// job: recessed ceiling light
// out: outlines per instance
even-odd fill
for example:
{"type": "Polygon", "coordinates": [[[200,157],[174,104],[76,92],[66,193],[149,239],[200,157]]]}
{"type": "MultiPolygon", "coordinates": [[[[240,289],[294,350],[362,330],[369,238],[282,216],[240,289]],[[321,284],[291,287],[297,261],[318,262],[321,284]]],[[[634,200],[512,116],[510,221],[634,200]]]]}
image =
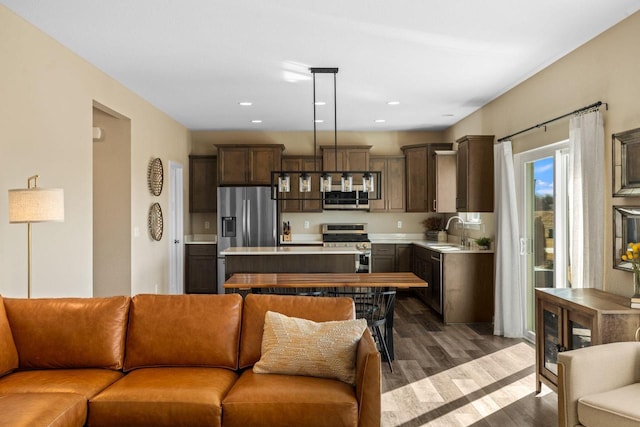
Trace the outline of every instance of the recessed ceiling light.
{"type": "Polygon", "coordinates": [[[388,101],[387,104],[391,106],[399,105],[401,103],[398,101],[388,101]]]}
{"type": "Polygon", "coordinates": [[[262,120],[256,119],[255,120],[251,120],[251,123],[257,124],[262,123],[262,120]]]}
{"type": "Polygon", "coordinates": [[[322,123],[325,121],[321,119],[316,119],[315,122],[318,123],[322,123]]]}
{"type": "Polygon", "coordinates": [[[250,106],[254,103],[247,101],[243,101],[238,103],[240,104],[238,105],[243,106],[250,106]]]}
{"type": "Polygon", "coordinates": [[[387,121],[384,119],[377,119],[376,118],[375,123],[384,123],[387,121]]]}
{"type": "Polygon", "coordinates": [[[320,106],[326,105],[326,102],[322,101],[317,101],[316,100],[315,105],[320,106]]]}

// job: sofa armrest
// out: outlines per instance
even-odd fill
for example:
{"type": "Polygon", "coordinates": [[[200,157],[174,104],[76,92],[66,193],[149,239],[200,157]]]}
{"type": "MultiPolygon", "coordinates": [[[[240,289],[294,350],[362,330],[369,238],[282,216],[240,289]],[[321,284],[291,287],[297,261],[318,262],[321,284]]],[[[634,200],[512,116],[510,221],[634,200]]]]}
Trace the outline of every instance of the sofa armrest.
{"type": "Polygon", "coordinates": [[[640,342],[619,342],[600,345],[564,352],[558,354],[558,407],[559,427],[567,426],[572,427],[579,424],[577,410],[578,401],[582,396],[614,389],[637,382],[640,375],[640,342]]]}
{"type": "Polygon", "coordinates": [[[369,330],[366,329],[357,347],[356,364],[356,394],[359,406],[359,427],[379,427],[381,423],[381,359],[374,340],[369,330]]]}

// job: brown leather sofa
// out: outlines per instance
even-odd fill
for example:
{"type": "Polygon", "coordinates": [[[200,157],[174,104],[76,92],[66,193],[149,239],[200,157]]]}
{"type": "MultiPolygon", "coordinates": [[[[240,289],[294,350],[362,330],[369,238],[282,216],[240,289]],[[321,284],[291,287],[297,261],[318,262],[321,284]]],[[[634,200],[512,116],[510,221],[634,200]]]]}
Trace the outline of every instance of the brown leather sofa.
{"type": "Polygon", "coordinates": [[[255,374],[251,368],[260,358],[264,317],[267,310],[316,321],[345,320],[355,318],[351,299],[264,295],[250,295],[245,298],[233,295],[140,295],[133,297],[37,299],[0,299],[0,426],[292,426],[380,426],[380,357],[370,333],[366,330],[358,345],[355,387],[334,379],[274,374],[255,374]]]}

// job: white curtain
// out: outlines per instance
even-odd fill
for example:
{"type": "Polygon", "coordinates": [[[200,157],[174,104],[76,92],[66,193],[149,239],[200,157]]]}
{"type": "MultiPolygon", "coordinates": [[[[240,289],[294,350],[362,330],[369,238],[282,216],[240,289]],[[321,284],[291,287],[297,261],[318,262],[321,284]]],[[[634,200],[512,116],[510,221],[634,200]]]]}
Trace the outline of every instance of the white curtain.
{"type": "Polygon", "coordinates": [[[574,116],[570,121],[569,148],[569,208],[571,284],[572,288],[603,288],[604,236],[604,134],[602,116],[599,110],[574,116]]]}
{"type": "Polygon", "coordinates": [[[495,241],[496,271],[494,328],[494,335],[503,335],[507,337],[522,337],[524,330],[524,312],[522,287],[520,281],[520,264],[519,231],[513,157],[511,141],[504,141],[494,145],[495,191],[495,209],[496,231],[495,241]]]}

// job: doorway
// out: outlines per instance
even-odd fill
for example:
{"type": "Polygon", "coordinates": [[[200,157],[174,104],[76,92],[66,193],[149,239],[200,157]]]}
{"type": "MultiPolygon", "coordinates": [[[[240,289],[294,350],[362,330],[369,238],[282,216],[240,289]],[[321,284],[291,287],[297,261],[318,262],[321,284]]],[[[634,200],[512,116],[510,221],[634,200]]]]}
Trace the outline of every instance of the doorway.
{"type": "Polygon", "coordinates": [[[169,160],[169,233],[170,249],[169,260],[170,264],[169,268],[170,272],[169,291],[170,294],[184,294],[184,264],[183,219],[183,168],[181,164],[169,160]]]}
{"type": "Polygon", "coordinates": [[[131,120],[94,101],[93,110],[93,126],[95,130],[92,148],[93,208],[93,297],[101,297],[131,294],[131,120]]]}
{"type": "Polygon", "coordinates": [[[518,212],[520,220],[520,254],[522,262],[521,283],[524,288],[525,326],[524,337],[533,341],[535,335],[535,288],[555,288],[566,287],[568,283],[569,238],[568,207],[568,140],[514,155],[518,212]]]}

